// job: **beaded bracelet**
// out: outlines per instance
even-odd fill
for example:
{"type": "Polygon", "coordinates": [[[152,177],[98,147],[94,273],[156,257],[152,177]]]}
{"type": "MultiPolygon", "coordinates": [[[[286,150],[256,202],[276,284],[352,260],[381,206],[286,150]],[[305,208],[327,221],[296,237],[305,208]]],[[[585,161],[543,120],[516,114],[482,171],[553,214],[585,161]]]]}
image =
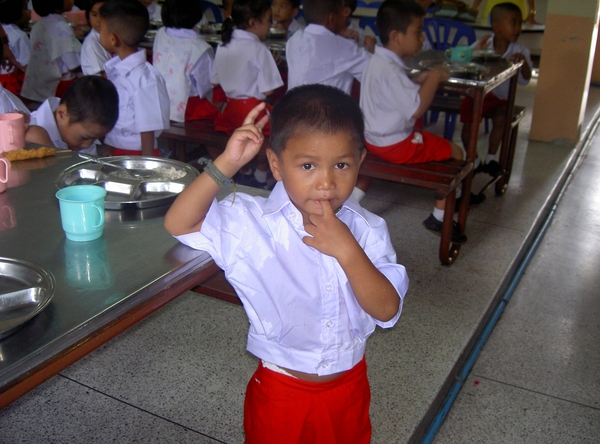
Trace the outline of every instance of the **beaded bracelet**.
{"type": "Polygon", "coordinates": [[[213,164],[212,160],[204,157],[198,160],[198,163],[204,167],[204,171],[210,176],[219,187],[225,187],[234,185],[234,183],[231,179],[227,177],[213,164]]]}

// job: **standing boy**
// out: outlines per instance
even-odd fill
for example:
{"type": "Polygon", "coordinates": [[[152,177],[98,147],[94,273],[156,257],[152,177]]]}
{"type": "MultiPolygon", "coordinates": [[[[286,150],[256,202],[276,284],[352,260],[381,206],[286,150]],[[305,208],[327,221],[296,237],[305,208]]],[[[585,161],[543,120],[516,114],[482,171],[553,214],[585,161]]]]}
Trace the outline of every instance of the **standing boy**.
{"type": "Polygon", "coordinates": [[[305,29],[296,31],[288,41],[286,45],[286,57],[288,65],[288,87],[292,88],[305,84],[324,84],[334,86],[349,94],[352,88],[353,80],[361,81],[364,69],[369,59],[370,55],[366,49],[358,46],[354,40],[345,38],[339,35],[347,26],[347,18],[344,12],[344,5],[343,0],[305,0],[303,4],[304,15],[309,24],[305,29]]]}
{"type": "MultiPolygon", "coordinates": [[[[365,70],[361,87],[360,105],[365,117],[365,134],[367,150],[391,163],[405,164],[444,160],[451,158],[463,159],[463,151],[459,146],[431,133],[414,130],[415,121],[422,116],[431,104],[439,84],[449,78],[448,70],[440,66],[423,73],[413,82],[406,74],[406,67],[401,58],[407,56],[415,56],[419,53],[424,39],[423,30],[423,19],[425,12],[421,6],[412,0],[387,0],[379,8],[376,19],[376,24],[383,47],[376,47],[376,51],[365,70]]],[[[436,200],[433,212],[423,223],[426,229],[441,236],[445,199],[436,200]]],[[[467,240],[465,235],[460,233],[458,225],[454,222],[451,239],[453,243],[462,244],[467,240]]],[[[360,177],[356,196],[360,198],[367,191],[370,180],[360,177]]]]}
{"type": "Polygon", "coordinates": [[[138,49],[138,45],[147,31],[149,20],[147,9],[137,0],[110,0],[100,8],[100,43],[109,52],[117,54],[104,65],[107,78],[115,84],[119,95],[119,118],[113,130],[107,134],[104,142],[114,148],[113,155],[129,155],[158,156],[157,138],[163,130],[169,128],[170,110],[170,101],[164,80],[156,68],[146,61],[146,53],[144,49],[138,49]]]}
{"type": "Polygon", "coordinates": [[[268,199],[237,193],[219,203],[214,199],[220,188],[257,153],[263,142],[262,131],[268,116],[255,123],[255,119],[264,108],[263,103],[250,112],[242,127],[234,132],[224,153],[181,193],[165,217],[165,227],[183,243],[210,253],[240,297],[250,321],[247,349],[261,360],[247,387],[244,424],[247,443],[312,442],[369,443],[371,434],[369,415],[370,394],[364,357],[366,341],[377,325],[387,329],[397,323],[408,284],[405,268],[397,263],[385,222],[361,207],[351,195],[364,154],[362,115],[356,102],[338,89],[321,85],[306,85],[290,91],[278,101],[272,113],[271,146],[267,153],[272,171],[278,182],[268,199]]]}
{"type": "MultiPolygon", "coordinates": [[[[519,85],[527,85],[531,77],[531,68],[532,64],[529,49],[517,42],[521,33],[522,23],[522,14],[520,8],[512,3],[502,3],[494,6],[491,11],[490,17],[493,34],[487,35],[473,45],[476,49],[492,49],[506,59],[524,62],[519,73],[518,81],[519,85]]],[[[501,166],[496,160],[496,154],[503,138],[506,108],[509,90],[509,82],[504,82],[484,97],[482,117],[492,118],[492,127],[489,137],[488,154],[482,163],[478,158],[475,163],[475,173],[483,172],[495,177],[503,173],[501,166]]],[[[464,146],[467,146],[471,127],[470,121],[473,102],[471,98],[465,98],[461,104],[460,117],[463,126],[461,135],[464,146]]]]}

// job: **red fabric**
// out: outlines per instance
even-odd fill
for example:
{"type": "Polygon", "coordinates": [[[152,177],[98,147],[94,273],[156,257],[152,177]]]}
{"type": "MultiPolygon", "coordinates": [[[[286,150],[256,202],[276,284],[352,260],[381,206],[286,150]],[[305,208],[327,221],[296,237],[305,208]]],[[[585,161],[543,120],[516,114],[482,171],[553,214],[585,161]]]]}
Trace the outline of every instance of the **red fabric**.
{"type": "Polygon", "coordinates": [[[24,72],[18,70],[14,70],[13,72],[6,74],[0,74],[0,82],[4,88],[8,90],[14,94],[20,97],[23,82],[24,78],[24,72]]]}
{"type": "MultiPolygon", "coordinates": [[[[482,109],[482,117],[490,119],[497,110],[506,110],[507,101],[499,98],[492,93],[488,93],[484,98],[482,109]]],[[[460,121],[463,123],[472,121],[472,115],[473,99],[469,97],[465,97],[461,103],[460,110],[460,121]]]]}
{"type": "Polygon", "coordinates": [[[185,121],[209,119],[214,120],[218,114],[218,110],[209,100],[202,98],[198,96],[188,97],[185,114],[185,121]]]}
{"type": "Polygon", "coordinates": [[[61,98],[70,86],[74,83],[76,79],[72,79],[70,80],[63,80],[59,82],[56,89],[55,96],[61,98]]]}
{"type": "MultiPolygon", "coordinates": [[[[256,106],[263,102],[255,98],[239,99],[234,99],[228,98],[224,112],[219,114],[215,120],[215,130],[224,132],[230,135],[232,134],[234,130],[242,126],[244,120],[248,113],[256,106]]],[[[263,134],[266,136],[270,134],[270,123],[269,121],[263,129],[263,134]]],[[[257,121],[264,116],[264,111],[258,116],[257,121]]],[[[272,106],[267,105],[268,110],[272,110],[272,106]]]]}
{"type": "Polygon", "coordinates": [[[366,146],[368,151],[386,161],[397,164],[409,164],[445,160],[450,159],[452,150],[450,142],[444,138],[424,131],[414,131],[409,137],[398,143],[390,146],[383,147],[379,147],[366,142],[366,146]]]}
{"type": "Polygon", "coordinates": [[[220,85],[218,85],[213,87],[213,102],[216,103],[220,103],[225,102],[227,101],[227,97],[224,91],[220,85]]]}
{"type": "Polygon", "coordinates": [[[367,366],[364,358],[355,367],[336,379],[322,383],[309,382],[287,376],[264,368],[260,362],[247,387],[244,409],[244,427],[246,435],[246,444],[326,444],[338,443],[369,444],[372,430],[369,415],[370,389],[367,377],[367,366]]]}
{"type": "MultiPolygon", "coordinates": [[[[129,150],[117,148],[113,148],[113,152],[112,155],[115,156],[139,156],[143,155],[141,150],[129,150]]],[[[158,148],[153,149],[153,156],[158,157],[160,153],[158,148]]]]}

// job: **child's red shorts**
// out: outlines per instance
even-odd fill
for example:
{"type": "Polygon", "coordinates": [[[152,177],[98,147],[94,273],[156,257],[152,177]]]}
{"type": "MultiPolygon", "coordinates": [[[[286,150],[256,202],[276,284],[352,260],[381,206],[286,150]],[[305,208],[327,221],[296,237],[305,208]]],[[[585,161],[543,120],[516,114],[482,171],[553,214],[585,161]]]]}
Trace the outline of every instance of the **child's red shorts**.
{"type": "Polygon", "coordinates": [[[4,88],[18,96],[20,95],[24,78],[24,72],[16,69],[10,73],[4,74],[0,74],[0,82],[4,88]]]}
{"type": "MultiPolygon", "coordinates": [[[[244,120],[249,112],[256,106],[263,102],[255,98],[239,99],[234,99],[228,98],[226,107],[222,114],[219,114],[215,120],[215,130],[224,132],[230,135],[232,134],[234,130],[242,126],[244,120]]],[[[269,121],[263,129],[263,134],[266,136],[270,134],[270,123],[269,121]]],[[[265,112],[263,111],[256,120],[258,120],[264,116],[265,112]]],[[[272,106],[267,105],[267,109],[271,110],[272,106]]]]}
{"type": "MultiPolygon", "coordinates": [[[[484,98],[482,110],[482,117],[487,118],[491,118],[497,110],[506,110],[507,101],[499,98],[492,93],[488,93],[484,98]]],[[[460,120],[462,123],[471,122],[473,102],[473,99],[469,97],[465,97],[461,103],[460,110],[460,120]]]]}
{"type": "Polygon", "coordinates": [[[208,119],[214,120],[218,116],[218,111],[216,107],[208,100],[204,98],[200,98],[199,96],[188,97],[185,113],[185,121],[208,119]]]}
{"type": "Polygon", "coordinates": [[[451,158],[452,149],[449,141],[442,137],[423,131],[413,131],[409,137],[393,145],[383,147],[379,147],[366,142],[366,146],[368,151],[382,159],[395,164],[406,164],[421,163],[433,161],[447,160],[451,158]]]}
{"type": "Polygon", "coordinates": [[[369,417],[370,389],[367,377],[367,366],[364,358],[356,366],[338,378],[324,383],[308,382],[275,372],[263,367],[261,362],[248,384],[244,409],[244,426],[247,444],[331,444],[338,443],[369,444],[372,430],[369,417]]]}
{"type": "MultiPolygon", "coordinates": [[[[114,147],[113,150],[112,156],[142,156],[142,151],[140,150],[130,150],[118,148],[114,147]]],[[[157,157],[161,156],[158,148],[154,148],[153,152],[153,156],[157,157]]]]}

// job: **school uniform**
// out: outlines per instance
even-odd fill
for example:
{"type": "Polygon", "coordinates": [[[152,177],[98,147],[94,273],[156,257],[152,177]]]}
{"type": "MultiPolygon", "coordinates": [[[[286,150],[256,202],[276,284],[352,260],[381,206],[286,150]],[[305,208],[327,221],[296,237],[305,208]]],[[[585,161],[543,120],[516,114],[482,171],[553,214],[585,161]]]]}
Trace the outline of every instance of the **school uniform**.
{"type": "Polygon", "coordinates": [[[119,98],[119,117],[115,126],[105,137],[105,143],[132,155],[141,154],[141,132],[154,131],[154,146],[157,150],[157,138],[163,130],[170,127],[169,98],[164,80],[156,68],[147,62],[145,49],[142,49],[122,60],[117,56],[108,61],[104,67],[107,78],[115,84],[119,98]]]}
{"type": "Polygon", "coordinates": [[[93,28],[83,41],[81,52],[81,68],[84,75],[99,75],[104,69],[104,64],[111,59],[110,53],[104,49],[104,48],[100,43],[100,33],[93,28]]]}
{"type": "Polygon", "coordinates": [[[212,85],[210,79],[214,57],[214,51],[208,43],[192,29],[171,28],[162,27],[156,34],[153,47],[153,64],[164,78],[170,99],[170,117],[172,121],[182,122],[186,120],[213,119],[217,116],[218,111],[208,99],[212,97],[212,85]]]}
{"type": "MultiPolygon", "coordinates": [[[[211,83],[220,85],[227,97],[227,104],[223,113],[218,115],[215,121],[215,129],[226,132],[230,134],[243,123],[244,118],[253,107],[266,99],[266,92],[272,91],[282,86],[283,81],[273,57],[269,50],[256,35],[245,30],[235,29],[230,42],[226,45],[221,44],[217,49],[211,75],[211,83]]],[[[268,125],[264,130],[268,132],[268,125]]]]}
{"type": "Polygon", "coordinates": [[[364,69],[371,56],[363,47],[359,47],[354,41],[334,34],[322,25],[310,24],[304,29],[296,31],[290,38],[286,45],[286,57],[288,65],[288,89],[304,84],[322,84],[334,86],[350,94],[354,78],[361,82],[364,69]]]}
{"type": "Polygon", "coordinates": [[[80,67],[81,44],[76,38],[73,30],[61,14],[51,14],[42,18],[33,26],[30,37],[32,48],[31,56],[25,76],[21,95],[28,99],[41,102],[52,96],[60,96],[77,77],[70,71],[80,67]]]}
{"type": "Polygon", "coordinates": [[[22,102],[22,101],[11,92],[0,85],[0,114],[11,113],[9,112],[18,111],[22,112],[26,114],[30,114],[29,110],[22,102]]]}
{"type": "MultiPolygon", "coordinates": [[[[60,104],[60,98],[54,97],[50,97],[41,104],[38,109],[32,112],[30,118],[30,125],[36,125],[44,128],[47,132],[55,147],[63,149],[69,149],[68,145],[62,140],[56,121],[55,116],[56,110],[60,104]]],[[[80,150],[80,152],[96,155],[97,151],[97,146],[100,142],[97,140],[87,148],[80,150]]]]}
{"type": "Polygon", "coordinates": [[[305,27],[304,25],[294,18],[290,23],[287,30],[289,33],[293,33],[301,29],[304,29],[305,27]]]}
{"type": "Polygon", "coordinates": [[[365,137],[369,151],[386,160],[395,163],[418,163],[436,160],[450,159],[451,149],[450,143],[441,137],[425,132],[417,131],[413,129],[416,120],[413,116],[420,106],[419,85],[413,82],[406,74],[406,66],[398,55],[384,47],[376,46],[374,55],[369,62],[365,70],[361,87],[360,104],[365,120],[365,137]]]}
{"type": "Polygon", "coordinates": [[[158,21],[162,22],[161,9],[162,9],[160,5],[159,5],[154,1],[149,5],[147,7],[149,15],[149,19],[152,21],[158,21]]]}
{"type": "MultiPolygon", "coordinates": [[[[28,65],[31,51],[31,43],[27,34],[14,24],[3,24],[3,27],[9,40],[9,46],[18,63],[25,67],[28,65]]],[[[24,72],[12,67],[7,69],[3,66],[0,66],[0,83],[5,88],[15,94],[20,95],[24,78],[24,72]]]]}

